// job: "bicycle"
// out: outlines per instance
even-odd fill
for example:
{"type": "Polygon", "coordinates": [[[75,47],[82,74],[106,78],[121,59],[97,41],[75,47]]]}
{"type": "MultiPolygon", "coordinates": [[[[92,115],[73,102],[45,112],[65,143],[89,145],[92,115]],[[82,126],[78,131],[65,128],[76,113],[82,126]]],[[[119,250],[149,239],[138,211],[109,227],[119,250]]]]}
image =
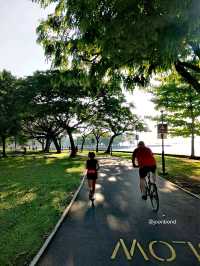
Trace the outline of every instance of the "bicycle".
{"type": "Polygon", "coordinates": [[[149,196],[151,203],[153,211],[158,212],[159,208],[159,199],[158,192],[156,184],[151,182],[151,173],[149,172],[146,177],[145,180],[145,184],[146,194],[147,198],[149,196]]]}

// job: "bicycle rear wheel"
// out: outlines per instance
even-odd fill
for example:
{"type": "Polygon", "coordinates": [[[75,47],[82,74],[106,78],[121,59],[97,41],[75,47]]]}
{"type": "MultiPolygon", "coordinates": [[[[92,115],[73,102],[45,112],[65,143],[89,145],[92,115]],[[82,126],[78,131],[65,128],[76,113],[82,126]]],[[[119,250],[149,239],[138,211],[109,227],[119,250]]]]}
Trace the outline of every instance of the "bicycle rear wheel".
{"type": "Polygon", "coordinates": [[[150,185],[150,196],[149,194],[150,198],[153,211],[157,212],[159,209],[159,198],[157,190],[157,188],[156,184],[152,183],[150,185]]]}

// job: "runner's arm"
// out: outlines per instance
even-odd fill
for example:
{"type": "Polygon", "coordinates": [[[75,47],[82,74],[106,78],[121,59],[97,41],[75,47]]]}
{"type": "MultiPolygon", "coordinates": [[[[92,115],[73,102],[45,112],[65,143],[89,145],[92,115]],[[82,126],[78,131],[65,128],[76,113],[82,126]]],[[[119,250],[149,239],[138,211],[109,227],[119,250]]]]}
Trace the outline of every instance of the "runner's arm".
{"type": "Polygon", "coordinates": [[[97,160],[96,168],[97,172],[99,170],[100,166],[97,160]]]}

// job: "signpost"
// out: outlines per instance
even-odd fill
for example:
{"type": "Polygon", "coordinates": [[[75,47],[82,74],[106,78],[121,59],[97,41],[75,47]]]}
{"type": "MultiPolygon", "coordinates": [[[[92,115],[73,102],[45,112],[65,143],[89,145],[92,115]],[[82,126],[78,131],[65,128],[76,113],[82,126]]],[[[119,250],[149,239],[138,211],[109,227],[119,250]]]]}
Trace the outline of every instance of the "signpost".
{"type": "Polygon", "coordinates": [[[164,124],[164,118],[163,111],[161,111],[161,123],[157,125],[158,133],[157,131],[158,135],[159,136],[157,137],[162,139],[162,174],[164,175],[166,174],[165,169],[165,160],[164,145],[164,139],[168,138],[167,137],[168,130],[168,126],[165,122],[164,124]]]}

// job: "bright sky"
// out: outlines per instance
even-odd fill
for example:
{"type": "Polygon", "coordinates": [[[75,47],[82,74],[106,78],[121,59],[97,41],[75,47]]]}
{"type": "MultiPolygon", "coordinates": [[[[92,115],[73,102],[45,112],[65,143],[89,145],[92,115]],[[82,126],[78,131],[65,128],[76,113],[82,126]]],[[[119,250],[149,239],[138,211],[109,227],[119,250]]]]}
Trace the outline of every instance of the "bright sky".
{"type": "Polygon", "coordinates": [[[0,41],[1,45],[0,54],[0,70],[5,69],[11,71],[14,75],[19,76],[25,76],[31,74],[36,70],[44,70],[48,68],[48,64],[46,63],[42,47],[36,43],[37,36],[36,33],[36,28],[39,23],[39,20],[46,17],[48,10],[41,9],[39,5],[31,2],[30,0],[7,0],[1,1],[0,16],[0,41]]]}
{"type": "MultiPolygon", "coordinates": [[[[36,28],[39,24],[40,20],[46,17],[51,10],[49,9],[42,9],[38,4],[30,2],[31,0],[7,0],[1,1],[0,18],[0,41],[1,45],[0,54],[0,70],[5,69],[9,70],[15,75],[19,77],[30,75],[35,71],[48,69],[50,66],[46,61],[42,47],[36,43],[37,36],[36,33],[36,28]]],[[[143,117],[148,115],[152,115],[155,113],[153,104],[150,100],[150,96],[142,91],[137,89],[136,89],[133,94],[128,94],[127,98],[129,102],[134,102],[136,109],[136,113],[143,117]]],[[[154,138],[156,139],[155,129],[151,124],[151,128],[154,132],[145,135],[147,139],[154,138]]]]}

